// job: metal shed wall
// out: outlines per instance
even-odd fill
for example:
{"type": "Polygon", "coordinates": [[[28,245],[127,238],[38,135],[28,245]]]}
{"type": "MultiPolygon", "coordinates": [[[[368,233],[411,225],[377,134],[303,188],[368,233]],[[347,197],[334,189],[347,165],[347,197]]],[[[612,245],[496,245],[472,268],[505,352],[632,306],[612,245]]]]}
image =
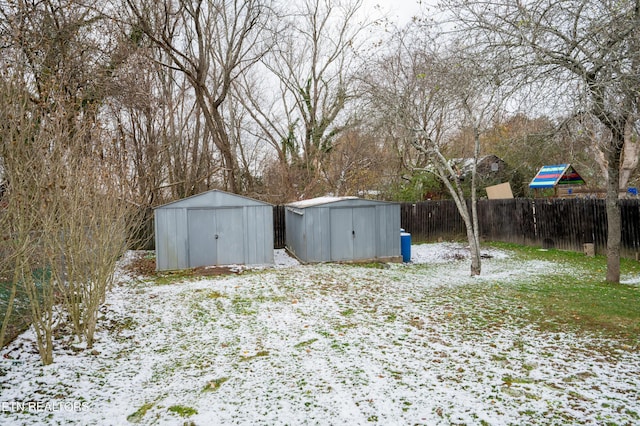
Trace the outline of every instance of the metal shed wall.
{"type": "Polygon", "coordinates": [[[181,269],[200,266],[210,266],[230,264],[266,264],[273,263],[273,206],[253,199],[217,190],[213,190],[158,207],[154,211],[156,247],[156,270],[181,269]]]}
{"type": "Polygon", "coordinates": [[[286,248],[301,261],[310,263],[335,261],[398,260],[400,253],[400,204],[352,198],[316,203],[311,200],[287,205],[285,216],[286,228],[286,248]]]}

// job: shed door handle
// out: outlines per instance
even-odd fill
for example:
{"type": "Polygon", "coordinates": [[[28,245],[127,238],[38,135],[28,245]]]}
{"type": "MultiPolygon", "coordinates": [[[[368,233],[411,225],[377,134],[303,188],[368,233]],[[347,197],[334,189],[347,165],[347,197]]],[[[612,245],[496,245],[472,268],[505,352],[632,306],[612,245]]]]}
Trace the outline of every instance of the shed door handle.
{"type": "Polygon", "coordinates": [[[352,230],[352,237],[355,238],[355,230],[352,230]]]}
{"type": "Polygon", "coordinates": [[[215,238],[216,240],[220,237],[219,236],[218,234],[215,234],[215,238]]]}

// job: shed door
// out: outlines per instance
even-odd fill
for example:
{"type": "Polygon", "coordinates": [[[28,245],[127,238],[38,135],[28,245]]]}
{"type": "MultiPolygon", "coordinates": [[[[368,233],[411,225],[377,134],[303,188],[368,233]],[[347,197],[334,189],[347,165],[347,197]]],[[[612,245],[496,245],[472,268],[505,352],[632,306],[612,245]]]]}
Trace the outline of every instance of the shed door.
{"type": "Polygon", "coordinates": [[[243,210],[241,206],[240,208],[224,208],[216,210],[217,240],[217,265],[241,264],[245,264],[244,243],[244,237],[243,210]]]}
{"type": "Polygon", "coordinates": [[[245,263],[244,252],[243,208],[198,209],[188,209],[189,267],[221,265],[241,263],[245,263]]]}
{"type": "Polygon", "coordinates": [[[216,211],[209,209],[187,209],[188,233],[189,267],[207,266],[216,265],[217,258],[216,225],[216,211]]]}
{"type": "Polygon", "coordinates": [[[360,207],[358,208],[333,208],[330,213],[331,241],[331,260],[337,261],[348,260],[374,259],[376,254],[375,245],[375,223],[376,216],[375,211],[375,207],[360,207]]]}
{"type": "Polygon", "coordinates": [[[353,229],[355,234],[354,245],[354,259],[374,259],[376,256],[375,236],[379,231],[376,227],[376,211],[375,207],[362,207],[360,208],[353,209],[353,229]]]}

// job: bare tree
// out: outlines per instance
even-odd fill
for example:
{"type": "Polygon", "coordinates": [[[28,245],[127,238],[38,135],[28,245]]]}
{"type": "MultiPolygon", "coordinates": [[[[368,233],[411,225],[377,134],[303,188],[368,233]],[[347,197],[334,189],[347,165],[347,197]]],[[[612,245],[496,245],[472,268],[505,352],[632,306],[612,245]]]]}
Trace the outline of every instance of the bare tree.
{"type": "MultiPolygon", "coordinates": [[[[0,263],[3,280],[7,279],[10,284],[10,293],[0,333],[0,344],[4,345],[16,298],[18,291],[24,292],[25,286],[35,286],[32,273],[33,266],[41,247],[37,242],[37,237],[33,232],[38,226],[37,207],[40,203],[38,193],[33,193],[29,188],[39,176],[38,158],[32,158],[32,152],[23,150],[25,140],[37,140],[34,133],[37,126],[37,120],[31,120],[29,95],[17,81],[3,70],[0,86],[0,158],[2,169],[2,179],[5,185],[0,206],[0,221],[2,233],[0,240],[0,263]]],[[[53,300],[35,298],[37,313],[49,312],[53,300]]],[[[37,332],[45,334],[52,329],[50,317],[36,324],[37,332]]],[[[39,349],[44,363],[50,359],[50,347],[46,346],[47,336],[39,349]]]]}
{"type": "Polygon", "coordinates": [[[113,85],[119,88],[107,101],[102,113],[112,135],[112,143],[105,147],[105,155],[117,166],[113,178],[128,190],[130,201],[135,203],[144,215],[140,238],[141,247],[152,248],[153,222],[153,207],[169,201],[194,195],[210,188],[219,182],[220,168],[211,137],[204,124],[200,110],[195,104],[192,89],[182,73],[156,63],[162,55],[158,50],[139,46],[131,46],[134,51],[114,75],[113,85]]]}
{"type": "Polygon", "coordinates": [[[233,193],[239,191],[237,158],[229,134],[223,106],[234,81],[260,58],[263,53],[260,45],[262,28],[269,17],[269,6],[266,0],[203,1],[167,0],[160,2],[127,0],[126,4],[133,16],[132,25],[141,31],[155,45],[162,49],[169,60],[164,65],[183,73],[193,89],[196,103],[204,120],[205,127],[220,153],[227,186],[233,193]]]}
{"type": "Polygon", "coordinates": [[[116,261],[127,249],[130,236],[135,234],[135,227],[138,223],[133,204],[127,202],[124,191],[112,177],[113,171],[108,162],[102,162],[92,158],[73,155],[78,152],[77,147],[60,154],[65,157],[64,168],[55,175],[56,185],[49,190],[51,200],[48,213],[42,216],[46,221],[43,236],[44,253],[59,294],[76,336],[81,340],[86,340],[87,346],[92,348],[98,313],[111,286],[116,261]]]}
{"type": "Polygon", "coordinates": [[[54,230],[48,227],[47,215],[52,201],[51,194],[56,185],[55,176],[64,164],[56,161],[49,148],[53,144],[61,142],[57,126],[45,123],[37,108],[32,104],[29,94],[19,76],[8,77],[5,73],[0,95],[0,109],[3,113],[2,132],[0,139],[0,155],[2,159],[4,175],[8,182],[5,198],[6,207],[3,212],[6,236],[10,249],[12,273],[12,292],[14,296],[18,287],[27,296],[30,309],[30,317],[42,363],[46,365],[53,361],[53,333],[57,318],[55,310],[55,287],[50,275],[44,253],[43,235],[54,230]]]}
{"type": "Polygon", "coordinates": [[[559,97],[579,115],[590,114],[599,122],[604,131],[598,138],[607,172],[607,211],[608,223],[606,280],[610,282],[620,282],[620,259],[621,225],[619,198],[621,166],[631,169],[637,161],[637,150],[624,151],[626,137],[631,129],[637,132],[640,77],[640,1],[576,0],[553,2],[538,0],[512,2],[490,1],[469,2],[453,0],[444,2],[454,15],[456,28],[473,37],[504,59],[508,58],[512,69],[519,71],[521,80],[546,84],[543,88],[551,96],[559,97]]]}
{"type": "Polygon", "coordinates": [[[380,111],[380,122],[394,134],[394,139],[405,139],[404,151],[410,147],[418,152],[419,156],[406,156],[413,170],[427,171],[436,175],[443,183],[452,197],[465,224],[471,255],[471,275],[479,275],[481,270],[479,228],[477,214],[477,197],[476,192],[477,164],[481,151],[481,134],[487,130],[501,110],[506,91],[499,83],[498,74],[502,72],[499,68],[486,67],[481,60],[477,60],[473,45],[467,45],[465,40],[459,40],[440,51],[446,43],[424,28],[409,26],[396,34],[394,53],[384,56],[379,65],[379,74],[375,73],[370,85],[373,107],[380,111]],[[463,129],[469,129],[473,137],[473,151],[471,157],[471,199],[468,205],[459,171],[455,168],[450,156],[452,139],[463,129]]]}
{"type": "Polygon", "coordinates": [[[349,105],[356,94],[355,72],[359,66],[358,54],[363,42],[362,35],[368,24],[367,18],[362,14],[362,0],[339,1],[333,0],[304,0],[292,6],[292,10],[281,18],[281,26],[273,29],[276,46],[264,57],[262,62],[271,78],[257,78],[246,76],[238,95],[256,124],[256,135],[266,141],[276,152],[285,185],[296,185],[295,196],[312,196],[317,191],[322,191],[326,185],[318,185],[323,179],[323,169],[329,153],[336,143],[339,135],[353,123],[350,117],[349,105]],[[271,96],[265,96],[265,90],[255,91],[259,81],[259,87],[267,88],[271,96]]]}
{"type": "Polygon", "coordinates": [[[0,143],[0,161],[9,186],[5,195],[7,231],[13,244],[13,284],[22,286],[29,300],[32,324],[42,362],[47,365],[53,361],[54,327],[65,321],[67,313],[71,318],[79,338],[85,337],[91,345],[98,310],[114,271],[115,260],[124,250],[123,240],[129,231],[122,218],[130,218],[118,181],[111,179],[113,172],[99,117],[101,107],[111,88],[110,82],[114,71],[123,61],[105,28],[105,17],[98,9],[71,2],[47,0],[40,2],[1,2],[3,55],[0,59],[2,76],[0,99],[3,116],[0,143]],[[58,295],[69,303],[58,305],[58,295]],[[91,271],[79,277],[77,270],[91,271]]]}
{"type": "Polygon", "coordinates": [[[368,193],[378,189],[384,177],[385,172],[393,162],[384,148],[372,134],[368,134],[361,130],[354,129],[344,132],[337,137],[334,149],[329,153],[328,160],[323,168],[323,175],[335,195],[339,196],[346,195],[376,195],[376,193],[368,193]]]}

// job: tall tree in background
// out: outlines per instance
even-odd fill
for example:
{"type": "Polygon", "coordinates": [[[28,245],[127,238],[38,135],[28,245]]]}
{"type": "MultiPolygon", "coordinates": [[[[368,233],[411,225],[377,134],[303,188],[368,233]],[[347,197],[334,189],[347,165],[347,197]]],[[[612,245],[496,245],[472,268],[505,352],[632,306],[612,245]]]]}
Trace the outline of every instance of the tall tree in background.
{"type": "Polygon", "coordinates": [[[542,84],[547,93],[553,93],[553,86],[559,89],[554,95],[573,108],[577,116],[590,116],[599,123],[601,132],[595,132],[607,173],[607,189],[606,206],[608,222],[606,281],[618,283],[620,279],[621,220],[619,202],[620,177],[623,154],[628,165],[637,164],[638,150],[625,150],[625,141],[631,144],[637,140],[640,79],[640,0],[570,0],[562,2],[535,0],[513,2],[488,0],[472,2],[453,0],[443,2],[454,15],[457,29],[476,36],[479,42],[508,60],[513,70],[519,71],[521,80],[542,84]],[[629,133],[636,132],[635,140],[629,133]]]}
{"type": "Polygon", "coordinates": [[[282,25],[274,30],[276,46],[262,61],[273,79],[263,79],[262,88],[277,87],[272,99],[256,95],[254,80],[246,79],[241,96],[247,109],[256,123],[260,134],[276,151],[282,173],[286,176],[284,185],[297,185],[296,196],[314,196],[318,182],[323,181],[323,170],[324,164],[338,137],[351,123],[346,115],[349,103],[355,95],[354,73],[357,66],[357,53],[360,46],[362,33],[367,26],[367,18],[361,14],[362,0],[303,0],[282,18],[282,25]]]}
{"type": "MultiPolygon", "coordinates": [[[[146,239],[153,235],[153,207],[173,200],[187,197],[215,187],[220,181],[221,167],[211,135],[207,130],[199,108],[195,104],[191,86],[182,73],[162,65],[163,52],[159,48],[133,44],[130,56],[115,74],[114,85],[119,88],[116,94],[109,98],[103,110],[104,121],[109,124],[113,142],[109,147],[109,154],[117,166],[117,173],[112,176],[128,189],[130,202],[137,204],[140,210],[145,213],[146,239]]],[[[153,249],[152,241],[141,241],[143,247],[153,249]]]]}
{"type": "Polygon", "coordinates": [[[71,130],[76,126],[86,139],[85,152],[100,154],[101,146],[91,146],[91,127],[86,123],[95,123],[101,103],[109,93],[112,74],[122,60],[117,42],[113,35],[107,18],[99,8],[84,5],[71,0],[46,0],[39,2],[0,2],[0,23],[2,27],[4,66],[23,76],[28,81],[32,102],[40,108],[42,115],[58,110],[66,110],[67,124],[71,130]]]}
{"type": "Polygon", "coordinates": [[[193,89],[196,102],[204,119],[205,126],[221,156],[225,179],[225,185],[231,192],[238,192],[241,186],[239,182],[237,156],[230,139],[223,106],[236,78],[254,64],[263,54],[261,34],[269,14],[268,0],[222,0],[208,1],[166,0],[162,2],[126,0],[133,19],[132,25],[165,52],[169,60],[165,65],[184,74],[193,89]]]}

